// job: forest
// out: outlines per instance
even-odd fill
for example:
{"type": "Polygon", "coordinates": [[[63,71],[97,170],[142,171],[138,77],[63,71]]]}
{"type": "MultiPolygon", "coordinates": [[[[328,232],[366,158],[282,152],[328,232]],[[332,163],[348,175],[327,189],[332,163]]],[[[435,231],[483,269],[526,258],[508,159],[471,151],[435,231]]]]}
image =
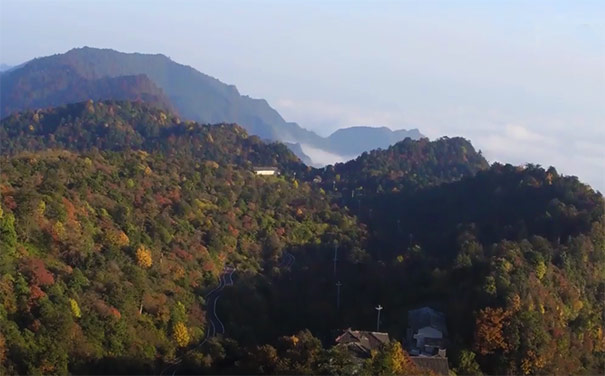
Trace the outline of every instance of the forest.
{"type": "Polygon", "coordinates": [[[281,143],[266,143],[234,124],[207,125],[182,120],[165,109],[129,101],[86,102],[13,114],[0,121],[0,374],[105,374],[109,373],[254,374],[431,374],[413,363],[404,349],[408,310],[429,304],[445,313],[449,334],[448,358],[450,370],[457,374],[596,374],[605,369],[605,202],[602,195],[572,176],[561,176],[554,167],[489,164],[467,139],[405,140],[386,149],[369,152],[350,162],[319,169],[307,167],[281,143]],[[342,329],[374,330],[377,304],[384,306],[381,328],[394,340],[361,363],[333,341],[342,329]],[[234,267],[233,285],[223,290],[219,303],[209,307],[208,295],[218,284],[225,267],[234,267]],[[212,327],[208,314],[213,309],[225,326],[224,334],[209,337],[212,327]],[[274,166],[281,172],[275,176],[256,176],[254,166],[274,166]],[[343,284],[338,309],[335,303],[337,281],[343,284]]]}

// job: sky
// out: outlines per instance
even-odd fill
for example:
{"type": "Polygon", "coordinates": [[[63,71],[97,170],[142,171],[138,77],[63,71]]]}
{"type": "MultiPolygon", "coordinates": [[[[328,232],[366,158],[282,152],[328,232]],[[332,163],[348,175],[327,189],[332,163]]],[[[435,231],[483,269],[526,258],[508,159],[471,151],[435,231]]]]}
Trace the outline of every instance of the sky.
{"type": "Polygon", "coordinates": [[[36,57],[65,52],[71,48],[85,46],[111,48],[125,52],[161,53],[237,87],[242,94],[265,99],[286,119],[325,136],[342,127],[357,125],[387,126],[393,129],[416,128],[431,139],[447,136],[466,136],[488,160],[519,164],[532,163],[555,167],[562,173],[575,176],[605,192],[605,1],[294,1],[119,1],[103,0],[54,1],[0,0],[0,63],[15,65],[36,57]]]}

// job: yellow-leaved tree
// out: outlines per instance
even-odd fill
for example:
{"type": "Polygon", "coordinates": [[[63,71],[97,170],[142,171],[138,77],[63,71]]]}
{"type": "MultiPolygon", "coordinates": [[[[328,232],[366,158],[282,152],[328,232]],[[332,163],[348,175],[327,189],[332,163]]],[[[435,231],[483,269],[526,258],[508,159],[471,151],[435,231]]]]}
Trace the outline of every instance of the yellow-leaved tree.
{"type": "Polygon", "coordinates": [[[152,260],[151,251],[143,245],[140,245],[137,250],[136,253],[137,264],[141,267],[144,268],[150,268],[152,265],[152,260]]]}
{"type": "Polygon", "coordinates": [[[179,347],[185,347],[190,341],[190,336],[187,328],[184,323],[180,322],[178,322],[174,325],[173,330],[173,337],[175,341],[179,347]]]}
{"type": "Polygon", "coordinates": [[[81,317],[81,311],[79,306],[76,300],[72,299],[69,299],[70,305],[71,310],[74,317],[79,318],[81,317]]]}

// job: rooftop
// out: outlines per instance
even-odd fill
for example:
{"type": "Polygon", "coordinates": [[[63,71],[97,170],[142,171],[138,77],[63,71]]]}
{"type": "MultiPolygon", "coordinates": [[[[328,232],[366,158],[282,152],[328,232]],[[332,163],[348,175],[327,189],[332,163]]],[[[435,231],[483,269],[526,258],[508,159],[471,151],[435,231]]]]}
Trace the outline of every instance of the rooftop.
{"type": "Polygon", "coordinates": [[[449,376],[449,368],[448,361],[446,357],[432,356],[433,357],[425,356],[412,356],[411,359],[417,366],[421,368],[430,370],[434,372],[439,375],[449,376]]]}
{"type": "Polygon", "coordinates": [[[336,338],[336,342],[339,344],[347,345],[348,348],[358,355],[369,355],[371,350],[379,349],[384,344],[390,343],[390,339],[388,333],[381,332],[363,331],[353,330],[349,328],[343,332],[340,336],[336,338]]]}

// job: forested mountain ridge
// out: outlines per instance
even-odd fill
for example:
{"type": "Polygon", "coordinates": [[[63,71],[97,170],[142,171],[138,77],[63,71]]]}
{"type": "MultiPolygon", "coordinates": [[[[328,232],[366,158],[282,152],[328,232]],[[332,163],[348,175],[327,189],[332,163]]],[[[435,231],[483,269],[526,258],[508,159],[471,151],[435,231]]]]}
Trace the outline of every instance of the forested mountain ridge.
{"type": "Polygon", "coordinates": [[[364,134],[358,134],[358,128],[348,128],[326,139],[292,122],[288,122],[264,100],[241,95],[235,86],[226,84],[189,66],[179,64],[160,54],[123,53],[114,50],[85,47],[73,49],[65,53],[34,59],[0,74],[0,118],[15,112],[44,107],[64,105],[89,100],[142,100],[176,112],[185,120],[191,120],[203,123],[236,123],[243,127],[251,134],[261,138],[296,145],[293,149],[302,160],[306,159],[300,145],[323,150],[349,158],[376,147],[385,147],[406,137],[417,138],[420,133],[412,131],[385,132],[385,129],[364,127],[364,134]],[[349,147],[351,136],[355,139],[353,150],[349,147]]]}
{"type": "Polygon", "coordinates": [[[114,77],[84,77],[70,66],[58,68],[49,72],[45,70],[32,75],[28,80],[20,79],[17,74],[3,73],[0,79],[2,103],[0,113],[5,116],[17,110],[34,109],[50,107],[89,100],[137,100],[152,104],[169,111],[175,112],[174,108],[162,89],[158,88],[145,74],[137,74],[114,77]]]}
{"type": "Polygon", "coordinates": [[[24,151],[33,151],[55,148],[77,151],[85,151],[94,148],[102,150],[113,150],[140,149],[148,151],[164,151],[170,154],[183,154],[187,157],[194,156],[203,160],[210,160],[220,163],[235,163],[241,166],[266,165],[275,166],[285,169],[304,169],[304,165],[283,144],[275,143],[264,144],[257,136],[248,136],[247,132],[239,126],[226,124],[212,125],[203,125],[188,121],[181,121],[179,117],[149,104],[124,101],[88,101],[55,108],[23,112],[11,115],[0,122],[0,148],[3,154],[14,154],[24,151]]]}
{"type": "Polygon", "coordinates": [[[447,320],[449,365],[457,374],[596,374],[605,367],[605,337],[603,332],[605,305],[605,206],[602,195],[574,178],[537,166],[489,165],[464,138],[405,140],[385,150],[369,152],[350,162],[321,169],[306,168],[283,144],[265,144],[236,125],[204,125],[180,120],[176,115],[143,103],[91,101],[57,108],[12,114],[0,123],[0,373],[159,373],[167,368],[178,373],[245,374],[421,374],[396,341],[361,363],[333,342],[339,328],[376,329],[375,305],[383,305],[380,327],[398,341],[405,341],[408,310],[428,305],[444,312],[447,320]],[[217,277],[225,265],[236,266],[235,283],[223,291],[218,306],[210,306],[204,296],[218,284],[217,277]],[[207,318],[208,311],[218,312],[226,333],[203,342],[213,325],[207,318]],[[256,176],[251,167],[260,164],[279,166],[282,176],[256,176]],[[337,281],[342,282],[339,310],[335,306],[337,281]]]}
{"type": "MultiPolygon", "coordinates": [[[[273,267],[286,249],[299,252],[314,249],[326,239],[358,244],[363,241],[363,231],[345,211],[331,205],[324,194],[304,183],[285,178],[256,176],[251,170],[232,163],[230,157],[208,159],[211,153],[202,158],[185,148],[179,152],[157,149],[146,151],[126,148],[118,151],[88,150],[77,152],[60,149],[24,152],[0,158],[0,248],[0,370],[9,374],[88,373],[157,373],[171,361],[202,341],[208,328],[204,296],[216,283],[216,278],[226,264],[237,266],[239,273],[253,275],[273,267]]],[[[213,127],[213,135],[232,134],[237,127],[213,127]]],[[[217,149],[228,155],[230,149],[226,145],[217,149]]]]}
{"type": "MultiPolygon", "coordinates": [[[[62,89],[64,80],[69,82],[70,77],[76,76],[86,80],[94,80],[144,74],[164,91],[172,104],[184,119],[207,123],[237,123],[243,125],[249,132],[262,138],[274,140],[295,140],[312,142],[321,137],[300,127],[294,123],[288,123],[264,100],[240,95],[235,86],[226,84],[185,65],[179,64],[160,54],[122,53],[114,50],[84,47],[70,50],[66,53],[35,59],[12,71],[4,73],[1,77],[2,113],[5,117],[9,112],[27,109],[28,103],[25,98],[45,98],[57,105],[70,102],[58,103],[54,97],[60,93],[56,88],[62,89]]],[[[90,98],[82,97],[75,101],[83,101],[90,98]]],[[[102,99],[120,99],[108,97],[102,99]]]]}
{"type": "MultiPolygon", "coordinates": [[[[458,180],[466,176],[472,176],[478,172],[490,166],[480,152],[476,152],[473,146],[468,140],[458,137],[452,138],[444,137],[432,142],[425,138],[418,140],[408,138],[393,145],[386,149],[373,150],[365,153],[353,160],[327,167],[320,172],[324,184],[328,187],[332,186],[348,192],[354,191],[358,194],[370,195],[378,193],[416,189],[458,180]]],[[[350,196],[355,196],[354,192],[350,196]]]]}

